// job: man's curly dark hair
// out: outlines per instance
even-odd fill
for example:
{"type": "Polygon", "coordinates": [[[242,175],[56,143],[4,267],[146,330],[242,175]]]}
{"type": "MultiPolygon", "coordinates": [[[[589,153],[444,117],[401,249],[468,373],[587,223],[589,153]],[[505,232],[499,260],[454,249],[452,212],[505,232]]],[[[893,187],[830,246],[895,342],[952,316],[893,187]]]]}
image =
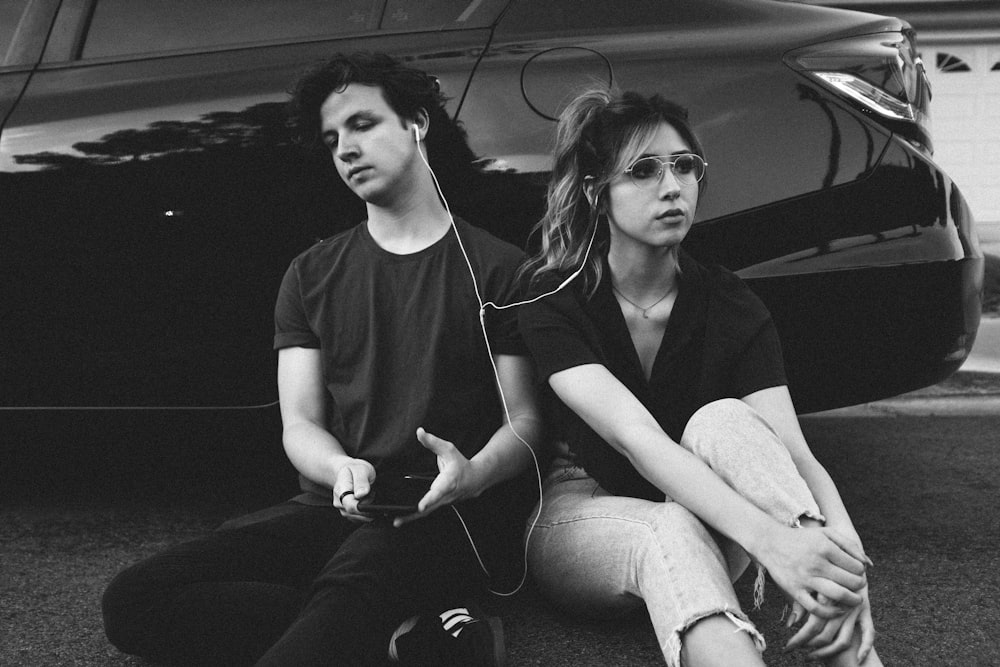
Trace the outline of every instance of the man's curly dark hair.
{"type": "Polygon", "coordinates": [[[361,84],[379,87],[387,103],[404,122],[416,120],[421,109],[429,116],[429,126],[424,141],[429,161],[446,193],[469,179],[473,171],[472,163],[475,157],[468,145],[465,131],[457,121],[451,119],[444,107],[447,98],[441,92],[438,80],[425,72],[405,65],[400,61],[386,54],[359,52],[351,54],[340,53],[303,74],[290,92],[289,113],[293,135],[299,143],[310,149],[326,151],[322,143],[320,109],[331,93],[343,91],[349,84],[361,84]]]}

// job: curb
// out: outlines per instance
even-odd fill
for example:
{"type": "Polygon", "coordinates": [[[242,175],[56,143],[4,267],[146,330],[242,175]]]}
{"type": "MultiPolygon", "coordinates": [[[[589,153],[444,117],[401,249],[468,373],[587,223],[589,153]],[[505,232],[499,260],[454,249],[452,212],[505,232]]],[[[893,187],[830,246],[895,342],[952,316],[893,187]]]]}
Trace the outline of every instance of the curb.
{"type": "Polygon", "coordinates": [[[935,396],[888,399],[859,405],[803,415],[799,418],[836,416],[843,417],[929,416],[991,416],[1000,418],[1000,394],[984,395],[965,394],[967,395],[935,396]]]}

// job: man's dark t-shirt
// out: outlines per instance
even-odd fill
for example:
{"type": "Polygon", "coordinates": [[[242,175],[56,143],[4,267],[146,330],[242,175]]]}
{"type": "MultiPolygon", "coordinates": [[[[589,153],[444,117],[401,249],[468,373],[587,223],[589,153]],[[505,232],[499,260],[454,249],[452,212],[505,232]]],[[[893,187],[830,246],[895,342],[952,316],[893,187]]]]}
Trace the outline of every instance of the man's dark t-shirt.
{"type": "MultiPolygon", "coordinates": [[[[324,380],[328,395],[328,428],[350,455],[370,461],[377,470],[437,471],[435,456],[416,441],[417,426],[454,443],[467,458],[475,454],[502,423],[494,376],[479,321],[479,305],[469,269],[453,230],[429,247],[414,254],[398,255],[378,247],[363,223],[311,247],[292,262],[282,282],[275,311],[275,349],[295,346],[321,349],[324,380]]],[[[503,305],[513,300],[514,274],[521,258],[521,251],[460,220],[455,220],[484,301],[503,305]]],[[[493,354],[527,354],[517,333],[513,310],[489,311],[488,326],[493,354]]],[[[305,502],[329,503],[331,491],[302,478],[305,502]]]]}

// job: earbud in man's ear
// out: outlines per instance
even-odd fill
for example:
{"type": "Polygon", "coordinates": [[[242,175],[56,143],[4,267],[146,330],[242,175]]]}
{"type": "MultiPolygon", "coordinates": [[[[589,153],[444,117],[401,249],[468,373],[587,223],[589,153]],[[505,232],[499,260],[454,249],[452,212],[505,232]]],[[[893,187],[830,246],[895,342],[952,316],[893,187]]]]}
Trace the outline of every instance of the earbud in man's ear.
{"type": "Polygon", "coordinates": [[[421,139],[418,126],[414,124],[410,126],[412,128],[415,140],[418,143],[420,143],[421,139]]]}

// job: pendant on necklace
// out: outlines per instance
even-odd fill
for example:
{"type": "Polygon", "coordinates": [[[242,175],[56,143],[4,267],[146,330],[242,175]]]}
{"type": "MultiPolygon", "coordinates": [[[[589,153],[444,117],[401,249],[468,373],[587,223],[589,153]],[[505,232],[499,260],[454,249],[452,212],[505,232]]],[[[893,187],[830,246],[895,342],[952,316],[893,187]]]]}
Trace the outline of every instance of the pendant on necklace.
{"type": "Polygon", "coordinates": [[[649,306],[644,308],[640,306],[627,297],[612,283],[612,290],[624,299],[628,303],[632,305],[636,309],[640,311],[644,319],[649,319],[648,311],[666,299],[674,290],[673,284],[670,289],[661,297],[655,302],[649,306]]]}

